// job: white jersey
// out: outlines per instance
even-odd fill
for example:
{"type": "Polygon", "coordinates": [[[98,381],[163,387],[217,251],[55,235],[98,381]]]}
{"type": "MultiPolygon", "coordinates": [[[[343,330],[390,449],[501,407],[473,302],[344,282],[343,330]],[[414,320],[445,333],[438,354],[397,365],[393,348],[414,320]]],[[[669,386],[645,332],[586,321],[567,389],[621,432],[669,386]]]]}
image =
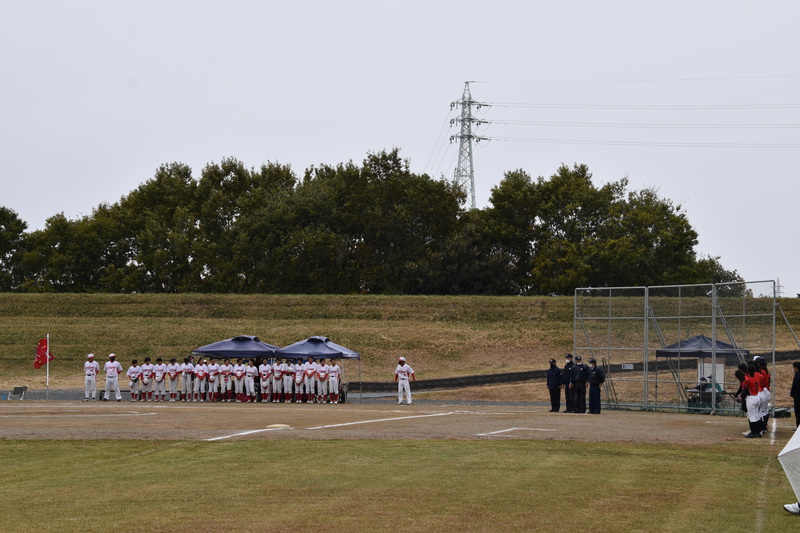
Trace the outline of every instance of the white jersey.
{"type": "Polygon", "coordinates": [[[181,372],[181,365],[175,363],[171,363],[166,366],[166,371],[172,381],[176,380],[178,376],[181,372]]]}
{"type": "Polygon", "coordinates": [[[233,365],[229,364],[223,364],[221,365],[220,366],[220,372],[224,380],[225,379],[229,379],[233,372],[233,365]]]}
{"type": "Polygon", "coordinates": [[[207,375],[208,371],[207,369],[207,365],[203,364],[199,364],[194,366],[194,372],[198,379],[204,379],[207,375]]]}
{"type": "Polygon", "coordinates": [[[284,363],[275,363],[273,366],[273,379],[277,380],[282,379],[283,375],[290,371],[289,366],[284,363]]]}
{"type": "Polygon", "coordinates": [[[160,363],[155,365],[153,369],[154,376],[156,381],[159,382],[163,381],[165,377],[167,371],[167,367],[164,363],[160,363]]]}
{"type": "Polygon", "coordinates": [[[301,363],[297,363],[299,364],[289,365],[294,373],[295,383],[299,384],[303,383],[304,377],[304,365],[301,363]]]}
{"type": "Polygon", "coordinates": [[[259,373],[261,381],[265,381],[269,380],[272,374],[272,365],[266,363],[262,363],[258,368],[259,373]]]}
{"type": "Polygon", "coordinates": [[[255,377],[258,373],[258,368],[253,365],[249,365],[245,367],[245,371],[246,377],[254,379],[255,377]]]}
{"type": "Polygon", "coordinates": [[[318,367],[317,363],[311,362],[306,362],[304,365],[304,371],[306,376],[310,378],[314,376],[317,372],[318,367]]]}
{"type": "Polygon", "coordinates": [[[127,374],[128,378],[132,381],[137,381],[142,374],[142,371],[141,367],[137,366],[133,366],[128,369],[127,374]]]}
{"type": "Polygon", "coordinates": [[[320,364],[318,365],[317,366],[317,375],[319,380],[321,381],[325,381],[328,379],[329,373],[331,367],[327,365],[324,365],[320,364]]]}
{"type": "Polygon", "coordinates": [[[142,377],[148,379],[146,380],[150,380],[153,374],[154,365],[150,363],[146,363],[142,365],[141,364],[142,377]]]}
{"type": "Polygon", "coordinates": [[[86,376],[95,377],[100,369],[99,364],[95,361],[86,361],[84,364],[84,369],[86,376]]]}
{"type": "Polygon", "coordinates": [[[238,379],[242,379],[246,371],[246,367],[241,364],[237,364],[233,366],[233,373],[237,380],[238,379]]]}
{"type": "Polygon", "coordinates": [[[338,365],[334,364],[329,369],[329,373],[330,379],[338,379],[341,375],[341,369],[338,365]]]}
{"type": "Polygon", "coordinates": [[[105,363],[103,368],[106,373],[107,377],[110,378],[117,377],[121,373],[123,369],[121,364],[117,361],[109,361],[105,363]]]}
{"type": "Polygon", "coordinates": [[[399,380],[407,380],[414,374],[414,370],[408,365],[407,364],[403,365],[398,365],[395,372],[399,380]]]}
{"type": "Polygon", "coordinates": [[[184,376],[184,377],[188,376],[190,377],[194,372],[194,365],[190,363],[185,363],[181,364],[181,372],[184,376]]]}
{"type": "Polygon", "coordinates": [[[219,374],[221,370],[221,368],[219,364],[215,362],[209,365],[207,365],[207,368],[209,380],[214,380],[219,374]]]}

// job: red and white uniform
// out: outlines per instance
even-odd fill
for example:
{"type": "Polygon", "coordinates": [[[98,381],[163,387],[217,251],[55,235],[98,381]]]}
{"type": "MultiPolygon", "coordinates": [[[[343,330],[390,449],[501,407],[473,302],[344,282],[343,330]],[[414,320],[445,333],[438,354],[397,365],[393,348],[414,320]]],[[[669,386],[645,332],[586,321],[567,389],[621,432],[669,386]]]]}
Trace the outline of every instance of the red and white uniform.
{"type": "Polygon", "coordinates": [[[293,383],[296,369],[295,370],[295,366],[290,363],[284,363],[283,368],[282,381],[283,379],[283,394],[284,402],[288,402],[291,400],[292,388],[293,383]]]}
{"type": "Polygon", "coordinates": [[[85,381],[85,400],[89,400],[90,396],[92,401],[96,400],[97,391],[96,382],[96,378],[100,368],[98,363],[93,359],[85,361],[84,365],[85,381]]]}
{"type": "Polygon", "coordinates": [[[131,396],[131,402],[138,398],[138,391],[139,381],[142,375],[142,371],[139,365],[129,367],[126,374],[130,381],[129,383],[131,396]]]}
{"type": "Polygon", "coordinates": [[[143,402],[146,398],[143,396],[149,395],[147,399],[151,399],[152,395],[153,385],[153,373],[154,365],[151,363],[145,363],[140,366],[141,370],[142,370],[141,381],[142,384],[140,389],[142,393],[142,398],[143,402]]]}
{"type": "Polygon", "coordinates": [[[191,362],[181,364],[181,381],[182,385],[181,387],[182,401],[189,401],[193,388],[192,381],[194,373],[194,366],[191,362]]]}
{"type": "Polygon", "coordinates": [[[301,402],[303,393],[304,385],[304,367],[302,363],[297,363],[292,365],[294,374],[293,377],[294,391],[294,395],[293,400],[296,402],[301,402]]]}
{"type": "Polygon", "coordinates": [[[288,371],[288,366],[284,363],[276,361],[273,365],[272,379],[273,387],[273,403],[276,403],[280,401],[283,390],[283,379],[284,373],[288,371]]]}
{"type": "Polygon", "coordinates": [[[272,371],[272,365],[268,363],[266,358],[258,368],[260,380],[260,390],[262,399],[261,402],[268,402],[270,398],[272,371]]]}
{"type": "Polygon", "coordinates": [[[219,389],[221,366],[215,361],[207,365],[208,375],[208,385],[209,401],[216,401],[216,395],[219,389]]]}
{"type": "Polygon", "coordinates": [[[208,371],[206,364],[202,363],[202,364],[195,365],[194,370],[195,377],[194,388],[194,401],[199,400],[201,402],[205,401],[203,397],[206,391],[208,371]]]}
{"type": "Polygon", "coordinates": [[[339,388],[341,373],[341,369],[336,363],[332,362],[332,364],[329,369],[329,392],[331,399],[334,404],[338,403],[339,397],[339,388]]]}
{"type": "Polygon", "coordinates": [[[403,393],[405,392],[409,406],[412,402],[409,380],[414,375],[414,370],[407,364],[398,364],[395,373],[398,384],[398,403],[402,403],[403,393]]]}
{"type": "Polygon", "coordinates": [[[759,396],[760,382],[756,372],[756,376],[747,376],[742,384],[742,388],[748,391],[748,395],[746,398],[747,414],[750,422],[758,422],[762,417],[760,410],[760,402],[761,400],[759,396]]]}
{"type": "Polygon", "coordinates": [[[326,364],[318,364],[317,367],[316,381],[317,385],[317,399],[318,403],[327,403],[329,399],[329,373],[330,367],[326,364]]]}
{"type": "Polygon", "coordinates": [[[166,381],[167,365],[163,363],[157,363],[153,368],[153,378],[156,400],[157,401],[163,401],[164,399],[166,381]]]}
{"type": "Polygon", "coordinates": [[[249,402],[251,397],[254,402],[256,397],[255,384],[255,379],[259,372],[257,367],[251,363],[245,367],[245,377],[244,381],[245,389],[245,394],[247,397],[247,399],[249,402]]]}
{"type": "Polygon", "coordinates": [[[318,364],[312,361],[308,361],[303,366],[304,378],[304,382],[306,401],[309,402],[313,401],[315,391],[317,368],[318,364]]]}
{"type": "Polygon", "coordinates": [[[237,397],[236,401],[241,403],[242,399],[242,395],[244,394],[244,378],[246,371],[245,365],[236,363],[233,367],[233,377],[234,383],[235,393],[237,397]]]}
{"type": "Polygon", "coordinates": [[[103,368],[106,374],[106,384],[104,396],[104,400],[109,400],[110,391],[113,387],[116,400],[121,400],[121,394],[118,379],[123,370],[122,365],[117,361],[107,361],[103,368]]]}
{"type": "Polygon", "coordinates": [[[166,370],[169,381],[169,389],[170,401],[173,402],[175,401],[177,394],[177,388],[181,373],[181,365],[177,363],[169,363],[166,370]]]}
{"type": "Polygon", "coordinates": [[[232,389],[232,385],[233,365],[229,363],[223,363],[220,367],[220,388],[222,399],[225,400],[230,401],[229,394],[232,389]]]}

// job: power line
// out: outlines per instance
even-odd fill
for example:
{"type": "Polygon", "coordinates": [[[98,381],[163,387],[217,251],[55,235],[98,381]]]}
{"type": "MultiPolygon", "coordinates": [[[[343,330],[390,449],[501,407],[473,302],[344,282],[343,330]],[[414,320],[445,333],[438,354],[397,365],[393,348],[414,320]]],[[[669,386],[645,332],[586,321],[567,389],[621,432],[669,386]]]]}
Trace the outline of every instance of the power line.
{"type": "Polygon", "coordinates": [[[691,129],[695,128],[702,129],[783,129],[800,128],[800,124],[751,124],[731,123],[727,124],[721,123],[712,124],[698,123],[623,123],[607,122],[603,123],[587,122],[534,121],[502,120],[481,120],[480,124],[532,125],[537,126],[591,127],[632,128],[680,128],[691,129]]]}
{"type": "Polygon", "coordinates": [[[481,106],[516,108],[576,109],[621,109],[644,110],[654,109],[675,110],[713,110],[736,109],[791,109],[800,108],[800,104],[789,103],[777,104],[658,104],[596,104],[562,103],[555,104],[549,103],[519,103],[485,102],[481,106]]]}
{"type": "Polygon", "coordinates": [[[743,80],[773,79],[800,78],[800,74],[778,74],[776,75],[727,76],[715,77],[673,78],[660,78],[608,79],[584,80],[518,80],[514,81],[510,80],[503,81],[495,80],[473,81],[469,83],[496,84],[583,84],[642,83],[690,82],[720,81],[743,80]]]}
{"type": "Polygon", "coordinates": [[[564,144],[607,145],[634,146],[690,147],[707,148],[795,148],[800,147],[800,143],[724,143],[680,142],[636,141],[594,140],[570,139],[515,138],[513,137],[485,137],[484,140],[506,142],[522,142],[564,144]]]}

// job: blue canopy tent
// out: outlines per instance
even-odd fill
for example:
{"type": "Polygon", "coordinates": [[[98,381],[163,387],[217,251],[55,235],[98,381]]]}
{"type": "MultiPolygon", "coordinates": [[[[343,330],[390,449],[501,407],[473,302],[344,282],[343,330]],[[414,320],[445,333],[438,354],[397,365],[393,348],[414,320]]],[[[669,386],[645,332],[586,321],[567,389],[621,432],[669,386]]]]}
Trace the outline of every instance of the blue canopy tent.
{"type": "Polygon", "coordinates": [[[259,360],[273,357],[278,347],[273,345],[262,342],[257,336],[241,335],[233,338],[213,343],[196,349],[192,351],[192,355],[202,355],[210,358],[223,359],[229,358],[233,359],[240,358],[254,359],[259,360]]]}
{"type": "MultiPolygon", "coordinates": [[[[313,336],[275,351],[275,356],[291,359],[297,359],[301,360],[310,357],[316,360],[324,358],[327,359],[357,359],[359,362],[359,384],[361,381],[361,367],[360,354],[354,351],[332,342],[329,338],[321,336],[313,336]]],[[[347,399],[347,390],[345,389],[344,399],[347,399]]],[[[345,383],[343,370],[342,383],[345,383]]]]}
{"type": "Polygon", "coordinates": [[[745,357],[749,354],[748,350],[739,349],[730,344],[717,340],[714,345],[712,339],[704,335],[697,335],[697,336],[685,339],[656,351],[656,357],[676,357],[699,358],[711,357],[714,351],[717,357],[730,358],[738,358],[740,354],[745,357]]]}

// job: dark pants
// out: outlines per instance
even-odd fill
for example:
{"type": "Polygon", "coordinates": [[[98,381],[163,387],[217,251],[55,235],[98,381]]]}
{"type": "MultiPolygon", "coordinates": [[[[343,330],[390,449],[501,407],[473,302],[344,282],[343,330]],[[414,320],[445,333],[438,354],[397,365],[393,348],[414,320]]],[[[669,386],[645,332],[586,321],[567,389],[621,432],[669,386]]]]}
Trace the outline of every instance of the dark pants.
{"type": "Polygon", "coordinates": [[[574,411],[574,390],[567,385],[564,386],[565,397],[566,411],[570,412],[574,411]]]}
{"type": "Polygon", "coordinates": [[[800,427],[800,398],[795,398],[794,401],[794,408],[796,420],[796,427],[800,427]]]}
{"type": "Polygon", "coordinates": [[[590,385],[589,390],[589,412],[592,413],[599,414],[601,411],[601,393],[599,384],[597,385],[590,385]]]}
{"type": "Polygon", "coordinates": [[[551,411],[556,412],[560,410],[560,388],[551,388],[549,389],[551,405],[551,411]]]}
{"type": "Polygon", "coordinates": [[[574,382],[573,385],[574,398],[573,401],[573,412],[578,413],[586,413],[586,382],[574,382]]]}

